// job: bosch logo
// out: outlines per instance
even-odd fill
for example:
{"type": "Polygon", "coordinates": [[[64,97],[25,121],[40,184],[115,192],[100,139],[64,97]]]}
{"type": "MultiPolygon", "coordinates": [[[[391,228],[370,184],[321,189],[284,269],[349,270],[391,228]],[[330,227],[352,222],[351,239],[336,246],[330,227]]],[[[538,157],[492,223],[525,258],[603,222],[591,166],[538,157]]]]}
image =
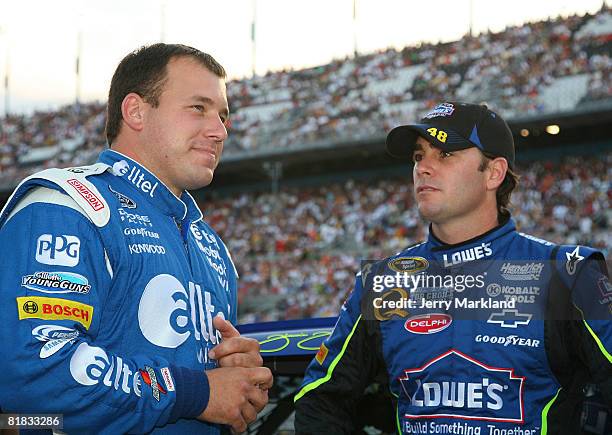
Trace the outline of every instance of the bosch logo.
{"type": "Polygon", "coordinates": [[[26,301],[23,305],[23,311],[24,311],[29,314],[33,314],[38,312],[39,308],[37,303],[33,301],[26,301]]]}
{"type": "Polygon", "coordinates": [[[42,234],[37,240],[37,244],[35,257],[37,262],[50,265],[58,265],[72,267],[76,266],[79,261],[79,257],[80,241],[78,237],[69,235],[61,235],[57,236],[49,234],[42,234]]]}

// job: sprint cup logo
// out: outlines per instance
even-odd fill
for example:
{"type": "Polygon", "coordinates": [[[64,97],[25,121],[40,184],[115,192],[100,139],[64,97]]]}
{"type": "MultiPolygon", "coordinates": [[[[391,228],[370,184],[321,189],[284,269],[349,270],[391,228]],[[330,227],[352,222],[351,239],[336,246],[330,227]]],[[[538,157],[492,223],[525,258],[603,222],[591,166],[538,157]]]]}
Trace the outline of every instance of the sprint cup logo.
{"type": "Polygon", "coordinates": [[[404,376],[399,378],[404,394],[403,403],[407,403],[403,408],[406,419],[431,418],[451,418],[503,422],[524,423],[523,406],[523,388],[526,377],[515,376],[513,369],[491,367],[454,349],[433,359],[421,367],[404,370],[404,376]]]}

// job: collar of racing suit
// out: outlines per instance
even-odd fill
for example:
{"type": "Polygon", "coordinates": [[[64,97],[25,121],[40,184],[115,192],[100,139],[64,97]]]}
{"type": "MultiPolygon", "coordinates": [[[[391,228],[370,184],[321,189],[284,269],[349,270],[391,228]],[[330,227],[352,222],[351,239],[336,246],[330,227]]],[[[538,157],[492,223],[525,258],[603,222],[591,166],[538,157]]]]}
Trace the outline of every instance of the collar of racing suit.
{"type": "Polygon", "coordinates": [[[157,208],[164,214],[174,218],[175,220],[183,221],[187,218],[188,222],[195,222],[202,219],[202,214],[193,197],[185,190],[179,199],[161,180],[143,166],[134,160],[116,151],[108,149],[100,154],[98,161],[106,164],[111,167],[111,173],[117,177],[122,179],[131,190],[139,192],[139,197],[144,199],[157,208]]]}
{"type": "Polygon", "coordinates": [[[500,245],[505,244],[506,236],[516,231],[515,221],[509,216],[494,228],[478,236],[463,242],[455,244],[447,244],[443,242],[434,235],[431,229],[431,224],[427,242],[430,251],[434,258],[446,267],[464,263],[473,259],[477,260],[490,258],[491,259],[495,256],[495,252],[500,248],[500,245]]]}

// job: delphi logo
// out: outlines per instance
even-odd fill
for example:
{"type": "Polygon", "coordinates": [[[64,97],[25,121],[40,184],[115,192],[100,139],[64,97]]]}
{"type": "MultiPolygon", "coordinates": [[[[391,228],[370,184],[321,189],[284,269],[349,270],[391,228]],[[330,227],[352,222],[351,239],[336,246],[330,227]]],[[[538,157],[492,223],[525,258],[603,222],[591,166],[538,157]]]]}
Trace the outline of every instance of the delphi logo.
{"type": "Polygon", "coordinates": [[[124,160],[121,161],[115,162],[112,167],[112,173],[116,176],[122,177],[126,175],[128,180],[143,192],[148,194],[152,199],[154,196],[154,192],[160,182],[151,183],[151,181],[145,179],[146,173],[134,166],[130,169],[130,165],[124,160]]]}
{"type": "Polygon", "coordinates": [[[525,377],[515,375],[514,369],[491,367],[459,351],[453,349],[428,362],[421,367],[404,370],[404,375],[399,379],[408,404],[404,417],[410,419],[425,418],[451,418],[503,422],[524,423],[523,404],[525,377]]]}

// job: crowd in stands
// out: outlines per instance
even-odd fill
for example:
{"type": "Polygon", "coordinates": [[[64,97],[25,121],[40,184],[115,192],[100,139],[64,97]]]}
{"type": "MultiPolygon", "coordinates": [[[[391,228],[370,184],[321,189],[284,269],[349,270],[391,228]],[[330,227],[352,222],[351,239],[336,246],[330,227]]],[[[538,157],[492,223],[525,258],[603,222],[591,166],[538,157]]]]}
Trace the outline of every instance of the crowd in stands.
{"type": "MultiPolygon", "coordinates": [[[[455,42],[434,44],[429,43],[338,60],[319,67],[296,71],[280,71],[228,83],[228,97],[232,114],[230,137],[226,143],[225,154],[304,146],[324,141],[336,143],[380,135],[408,119],[415,119],[440,100],[484,101],[507,118],[550,111],[569,110],[612,98],[610,74],[612,67],[612,12],[605,4],[597,14],[554,19],[509,28],[499,33],[483,33],[473,37],[467,36],[455,42]]],[[[91,103],[64,107],[58,111],[9,116],[0,122],[0,186],[8,186],[29,173],[48,167],[90,163],[105,145],[104,128],[104,103],[91,103]]]]}
{"type": "MultiPolygon", "coordinates": [[[[368,137],[381,137],[395,125],[417,118],[439,100],[483,101],[508,117],[575,109],[612,99],[612,11],[605,5],[596,15],[575,16],[510,27],[499,33],[486,33],[449,43],[427,44],[347,58],[307,70],[279,72],[227,83],[232,120],[226,154],[303,146],[324,141],[338,143],[368,137]]],[[[409,179],[383,179],[374,181],[354,181],[311,188],[281,189],[279,194],[247,193],[201,204],[208,221],[226,240],[240,273],[241,322],[335,315],[351,287],[361,259],[382,258],[426,237],[427,232],[416,211],[409,179]]],[[[521,186],[513,198],[515,217],[521,230],[555,242],[588,244],[605,250],[610,259],[612,242],[611,181],[612,153],[596,158],[569,157],[561,162],[536,162],[518,169],[522,175],[521,186]]],[[[104,136],[105,104],[87,103],[29,115],[10,115],[0,121],[0,188],[7,191],[26,175],[47,167],[78,166],[92,163],[106,145],[104,136]]]]}
{"type": "MultiPolygon", "coordinates": [[[[287,189],[277,194],[245,194],[201,203],[206,218],[225,240],[235,260],[240,275],[239,295],[241,302],[240,320],[244,322],[335,315],[351,288],[361,260],[384,258],[426,238],[428,230],[419,217],[414,202],[410,175],[402,179],[382,179],[375,181],[349,181],[320,187],[287,189]]],[[[514,218],[520,231],[557,243],[590,245],[602,249],[612,261],[612,153],[603,156],[567,157],[560,162],[539,161],[517,168],[521,177],[520,186],[512,197],[514,218]]]]}

